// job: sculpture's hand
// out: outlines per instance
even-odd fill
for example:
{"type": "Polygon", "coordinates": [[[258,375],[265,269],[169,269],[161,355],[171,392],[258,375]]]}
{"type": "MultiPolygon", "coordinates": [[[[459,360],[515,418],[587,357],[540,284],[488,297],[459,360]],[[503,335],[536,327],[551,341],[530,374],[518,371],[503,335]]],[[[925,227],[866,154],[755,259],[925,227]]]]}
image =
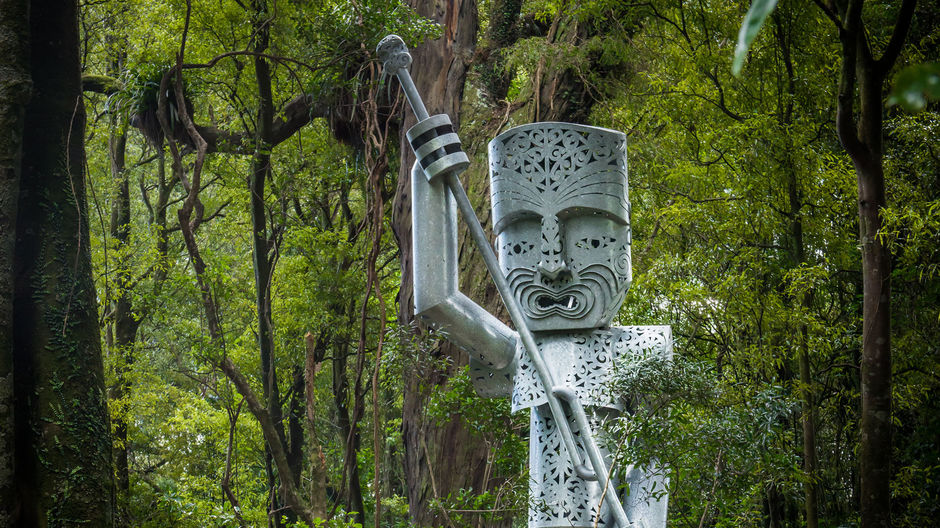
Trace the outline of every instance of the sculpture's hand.
{"type": "Polygon", "coordinates": [[[430,116],[413,82],[407,68],[412,64],[412,58],[403,40],[398,35],[388,35],[378,44],[376,51],[386,73],[397,76],[408,101],[414,110],[418,123],[407,132],[407,136],[415,152],[419,164],[429,181],[450,174],[459,174],[469,166],[469,159],[462,149],[459,138],[455,132],[450,118],[445,114],[430,116]]]}
{"type": "Polygon", "coordinates": [[[469,158],[463,150],[459,138],[455,132],[450,118],[445,114],[437,114],[421,121],[407,131],[406,135],[413,148],[417,158],[417,164],[421,166],[428,180],[433,181],[450,174],[459,175],[470,165],[469,158]]]}
{"type": "Polygon", "coordinates": [[[383,62],[383,68],[386,73],[394,75],[398,75],[398,70],[407,69],[412,64],[412,58],[403,40],[398,35],[390,34],[381,40],[376,49],[379,60],[383,62]]]}

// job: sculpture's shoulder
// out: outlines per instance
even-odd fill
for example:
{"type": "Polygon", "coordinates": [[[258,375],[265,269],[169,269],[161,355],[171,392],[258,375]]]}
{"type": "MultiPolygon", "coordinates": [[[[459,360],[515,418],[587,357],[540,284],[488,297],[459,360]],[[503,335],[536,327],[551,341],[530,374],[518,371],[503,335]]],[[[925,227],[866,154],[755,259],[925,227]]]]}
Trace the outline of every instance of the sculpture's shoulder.
{"type": "Polygon", "coordinates": [[[469,374],[476,393],[482,397],[490,398],[507,396],[511,394],[513,386],[513,379],[516,367],[515,361],[510,362],[507,366],[501,369],[496,369],[481,356],[471,353],[469,363],[469,374]]]}
{"type": "Polygon", "coordinates": [[[616,356],[621,358],[632,357],[660,357],[671,358],[673,353],[673,344],[671,326],[667,325],[644,325],[642,326],[618,326],[610,328],[611,340],[616,356]]]}

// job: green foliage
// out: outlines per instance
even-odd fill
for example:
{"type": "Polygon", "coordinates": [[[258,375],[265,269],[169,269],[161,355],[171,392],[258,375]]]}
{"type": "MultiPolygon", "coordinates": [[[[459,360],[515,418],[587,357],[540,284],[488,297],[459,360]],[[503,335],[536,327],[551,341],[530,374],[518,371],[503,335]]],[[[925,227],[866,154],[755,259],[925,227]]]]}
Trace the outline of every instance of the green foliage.
{"type": "Polygon", "coordinates": [[[909,66],[897,74],[888,102],[891,106],[898,104],[909,112],[923,111],[929,100],[940,100],[940,63],[929,63],[909,66]]]}
{"type": "MultiPolygon", "coordinates": [[[[648,358],[621,365],[613,389],[632,398],[634,413],[609,424],[614,437],[632,439],[619,448],[618,468],[631,463],[649,467],[658,467],[668,475],[672,522],[678,525],[697,522],[703,513],[694,504],[703,500],[705,508],[728,513],[716,526],[755,526],[761,517],[761,496],[767,485],[799,482],[799,464],[794,453],[778,448],[786,439],[787,419],[797,405],[781,386],[767,383],[757,385],[728,377],[719,378],[713,366],[680,355],[673,359],[648,358]]],[[[666,489],[630,490],[655,497],[667,493],[666,489]]]]}
{"type": "Polygon", "coordinates": [[[163,76],[170,69],[170,63],[142,63],[134,66],[123,72],[124,89],[112,99],[116,110],[126,106],[128,113],[133,114],[141,113],[147,110],[155,111],[157,107],[157,96],[163,76]]]}
{"type": "MultiPolygon", "coordinates": [[[[523,412],[512,414],[508,400],[503,398],[485,399],[476,395],[469,374],[469,368],[465,367],[452,377],[444,388],[433,392],[427,408],[428,418],[444,424],[458,415],[476,433],[482,436],[485,443],[489,446],[495,471],[499,474],[516,474],[523,468],[527,453],[528,413],[523,412]]],[[[481,509],[478,504],[474,509],[481,509]]]]}

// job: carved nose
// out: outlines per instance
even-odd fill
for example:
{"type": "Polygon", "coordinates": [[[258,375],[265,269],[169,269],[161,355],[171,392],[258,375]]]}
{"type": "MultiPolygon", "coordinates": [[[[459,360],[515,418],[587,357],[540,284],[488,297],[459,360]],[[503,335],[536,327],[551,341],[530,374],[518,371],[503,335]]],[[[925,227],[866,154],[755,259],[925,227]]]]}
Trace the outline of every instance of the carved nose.
{"type": "Polygon", "coordinates": [[[541,258],[537,266],[538,271],[547,279],[554,280],[560,276],[569,272],[563,251],[563,242],[559,222],[556,216],[552,215],[547,215],[542,218],[541,223],[541,258]]]}
{"type": "Polygon", "coordinates": [[[559,259],[557,260],[547,261],[544,259],[538,263],[538,269],[539,273],[548,279],[554,280],[569,272],[567,265],[564,261],[559,259]]]}

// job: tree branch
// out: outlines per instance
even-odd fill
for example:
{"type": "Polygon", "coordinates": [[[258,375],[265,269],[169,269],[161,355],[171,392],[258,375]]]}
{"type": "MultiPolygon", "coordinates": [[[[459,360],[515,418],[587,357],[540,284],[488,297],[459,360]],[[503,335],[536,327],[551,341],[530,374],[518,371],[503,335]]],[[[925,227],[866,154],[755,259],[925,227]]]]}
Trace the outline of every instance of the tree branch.
{"type": "Polygon", "coordinates": [[[838,15],[830,5],[826,4],[821,0],[812,0],[824,13],[833,23],[840,32],[845,29],[838,15]]]}
{"type": "MultiPolygon", "coordinates": [[[[287,103],[275,113],[279,116],[274,120],[272,132],[272,147],[282,143],[315,118],[320,117],[324,118],[328,116],[330,101],[326,100],[315,101],[314,97],[309,94],[300,94],[287,103]]],[[[246,133],[240,133],[223,130],[213,126],[196,125],[196,129],[206,142],[206,153],[213,153],[219,152],[232,154],[253,155],[255,150],[254,137],[246,133]]]]}
{"type": "Polygon", "coordinates": [[[899,56],[912,23],[913,16],[916,4],[916,0],[904,0],[899,12],[897,21],[892,35],[888,45],[881,58],[877,60],[875,65],[878,73],[883,76],[890,70],[899,56]]]}
{"type": "Polygon", "coordinates": [[[118,80],[108,76],[102,75],[83,74],[82,77],[82,90],[85,92],[90,92],[108,95],[116,93],[124,88],[123,84],[118,80]]]}
{"type": "Polygon", "coordinates": [[[854,105],[856,80],[857,55],[859,47],[865,45],[863,37],[859,34],[862,30],[861,23],[861,1],[852,1],[849,6],[845,16],[846,22],[844,30],[840,31],[840,39],[842,47],[842,60],[838,90],[836,123],[839,139],[849,155],[854,158],[860,157],[865,151],[864,146],[858,138],[856,131],[856,122],[854,116],[854,105]]]}
{"type": "Polygon", "coordinates": [[[297,495],[290,478],[285,478],[291,473],[283,443],[278,435],[275,424],[267,410],[260,402],[247,380],[229,358],[225,357],[218,363],[219,367],[232,382],[241,396],[248,405],[249,410],[255,417],[261,426],[262,432],[280,474],[286,476],[280,479],[280,485],[284,496],[290,508],[310,526],[316,526],[310,513],[297,495]]]}

